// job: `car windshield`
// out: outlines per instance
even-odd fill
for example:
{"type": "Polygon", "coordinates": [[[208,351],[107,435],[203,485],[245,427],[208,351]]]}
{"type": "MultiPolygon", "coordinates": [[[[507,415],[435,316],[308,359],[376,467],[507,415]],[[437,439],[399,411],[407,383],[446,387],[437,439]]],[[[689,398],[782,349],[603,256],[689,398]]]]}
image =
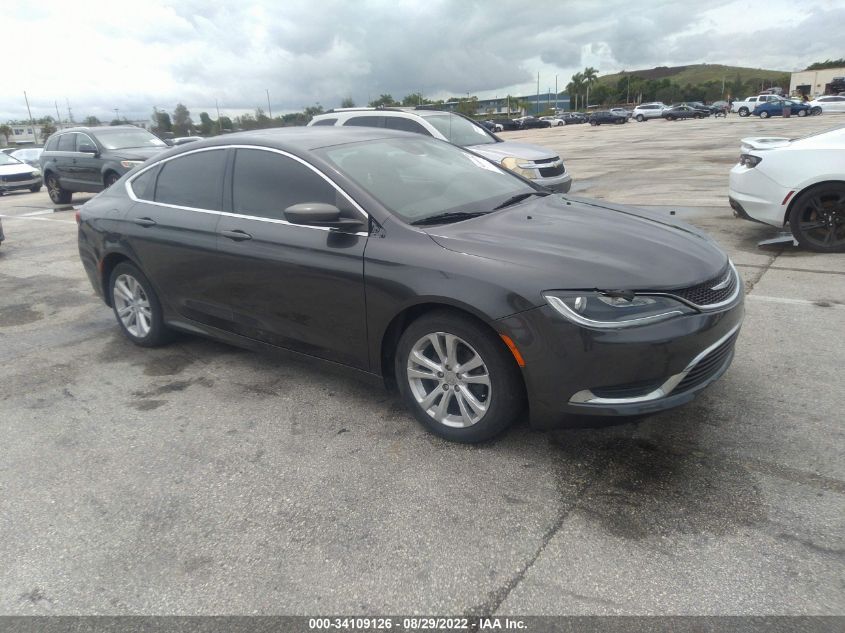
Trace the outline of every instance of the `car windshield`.
{"type": "Polygon", "coordinates": [[[482,127],[474,124],[463,117],[443,112],[420,114],[424,119],[438,130],[448,140],[455,145],[468,146],[497,143],[497,139],[482,127]]]}
{"type": "Polygon", "coordinates": [[[21,164],[21,162],[15,158],[9,155],[4,153],[0,153],[0,165],[4,165],[21,164]]]}
{"type": "Polygon", "coordinates": [[[110,150],[121,149],[147,147],[167,147],[166,143],[152,134],[142,129],[135,130],[126,130],[102,131],[98,130],[96,135],[98,140],[105,148],[110,150]]]}
{"type": "Polygon", "coordinates": [[[410,224],[445,213],[464,214],[476,214],[489,212],[515,195],[536,193],[536,190],[515,176],[478,156],[438,140],[422,138],[418,139],[384,139],[340,145],[321,149],[317,153],[378,200],[389,210],[410,224]]]}

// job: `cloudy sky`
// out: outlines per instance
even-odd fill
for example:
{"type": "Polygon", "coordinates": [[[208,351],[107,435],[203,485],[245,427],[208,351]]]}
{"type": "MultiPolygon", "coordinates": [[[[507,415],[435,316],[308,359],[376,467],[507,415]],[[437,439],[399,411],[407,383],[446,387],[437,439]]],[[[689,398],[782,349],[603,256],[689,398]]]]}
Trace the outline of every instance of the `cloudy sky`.
{"type": "Polygon", "coordinates": [[[539,71],[541,92],[554,87],[556,74],[561,91],[574,72],[590,64],[605,73],[664,65],[716,63],[795,71],[816,60],[845,57],[845,0],[767,0],[762,3],[728,0],[702,2],[607,0],[556,0],[518,3],[507,0],[120,0],[3,0],[3,44],[6,50],[3,79],[0,83],[0,121],[27,117],[23,91],[28,93],[33,116],[56,115],[56,102],[63,119],[69,102],[77,122],[88,115],[114,119],[114,109],[131,118],[147,118],[154,106],[171,111],[179,100],[186,104],[196,119],[201,110],[233,115],[260,106],[266,110],[268,89],[274,115],[319,102],[328,109],[350,95],[359,106],[385,92],[397,97],[420,91],[431,99],[470,93],[483,97],[534,92],[539,71]]]}

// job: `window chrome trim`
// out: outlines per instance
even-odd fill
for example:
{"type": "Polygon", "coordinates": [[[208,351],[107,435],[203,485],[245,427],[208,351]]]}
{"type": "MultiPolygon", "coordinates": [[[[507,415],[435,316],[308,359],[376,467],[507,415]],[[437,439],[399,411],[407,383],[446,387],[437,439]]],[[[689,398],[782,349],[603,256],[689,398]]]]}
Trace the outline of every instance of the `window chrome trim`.
{"type": "MultiPolygon", "coordinates": [[[[271,152],[290,158],[305,166],[321,177],[349,201],[364,218],[365,223],[369,222],[370,216],[349,194],[321,171],[303,159],[288,152],[271,147],[252,145],[223,145],[195,149],[157,160],[139,171],[126,181],[124,186],[127,194],[133,202],[140,202],[173,209],[197,212],[220,216],[238,218],[324,231],[343,232],[333,227],[323,227],[295,224],[285,220],[259,216],[177,205],[139,198],[135,195],[132,185],[133,181],[146,172],[169,161],[193,154],[210,151],[222,151],[232,149],[248,149],[271,152]]],[[[369,232],[344,233],[349,235],[368,236],[369,232]]]]}
{"type": "Polygon", "coordinates": [[[609,405],[632,404],[651,401],[670,395],[675,388],[694,368],[701,360],[737,333],[743,322],[739,322],[728,333],[694,357],[683,370],[667,379],[660,387],[645,395],[625,398],[609,398],[595,396],[591,390],[587,389],[575,393],[568,401],[574,404],[605,404],[609,405]]]}

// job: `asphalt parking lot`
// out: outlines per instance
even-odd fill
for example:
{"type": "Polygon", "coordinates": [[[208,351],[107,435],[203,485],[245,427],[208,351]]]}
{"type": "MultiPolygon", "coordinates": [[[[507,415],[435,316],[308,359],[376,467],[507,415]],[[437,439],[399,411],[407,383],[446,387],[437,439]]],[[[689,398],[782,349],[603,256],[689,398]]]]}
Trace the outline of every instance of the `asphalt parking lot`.
{"type": "Polygon", "coordinates": [[[558,150],[575,179],[574,194],[672,211],[710,232],[730,254],[747,283],[747,315],[731,370],[693,403],[674,411],[607,428],[534,432],[524,422],[493,443],[475,447],[449,444],[421,430],[394,395],[325,365],[261,355],[188,336],[155,351],[134,347],[122,338],[111,311],[95,298],[78,258],[73,211],[53,211],[45,192],[0,197],[0,213],[7,238],[0,253],[0,614],[412,614],[845,614],[845,472],[842,410],[845,315],[845,255],[814,255],[790,246],[756,247],[778,231],[733,217],[727,203],[727,175],[745,135],[798,135],[845,124],[845,117],[659,121],[593,128],[586,125],[502,134],[506,138],[540,143],[558,150]]]}

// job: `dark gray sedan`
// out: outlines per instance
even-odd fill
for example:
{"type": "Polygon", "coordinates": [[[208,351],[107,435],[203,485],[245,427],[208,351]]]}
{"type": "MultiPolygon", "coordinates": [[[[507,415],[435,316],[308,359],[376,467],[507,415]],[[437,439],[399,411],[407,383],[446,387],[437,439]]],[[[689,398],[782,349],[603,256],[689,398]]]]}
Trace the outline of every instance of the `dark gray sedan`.
{"type": "Polygon", "coordinates": [[[431,431],[452,441],[473,442],[490,439],[527,411],[538,428],[575,423],[572,414],[638,415],[684,404],[728,369],[743,316],[742,283],[726,254],[705,234],[676,220],[637,209],[554,194],[463,148],[420,135],[380,129],[330,126],[257,131],[196,142],[157,156],[81,207],[78,250],[93,287],[113,310],[124,335],[141,347],[164,344],[173,330],[196,333],[251,348],[287,351],[343,365],[397,388],[415,417],[431,431]]]}

